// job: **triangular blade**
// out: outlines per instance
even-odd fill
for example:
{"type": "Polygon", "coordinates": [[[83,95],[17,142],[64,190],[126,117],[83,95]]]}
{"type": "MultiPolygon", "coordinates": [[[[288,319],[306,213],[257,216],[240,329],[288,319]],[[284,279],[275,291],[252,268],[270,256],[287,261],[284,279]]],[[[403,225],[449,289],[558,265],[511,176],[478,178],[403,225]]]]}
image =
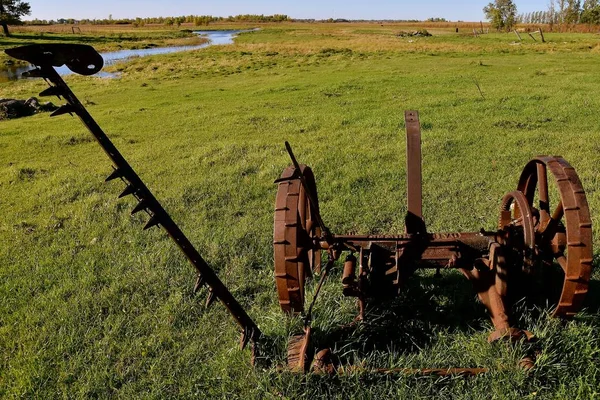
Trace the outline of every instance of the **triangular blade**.
{"type": "Polygon", "coordinates": [[[159,225],[160,221],[159,220],[156,216],[152,216],[148,222],[144,227],[143,230],[146,230],[151,228],[157,225],[159,225]]]}
{"type": "Polygon", "coordinates": [[[46,78],[49,76],[48,75],[44,73],[41,69],[37,68],[30,70],[23,73],[22,76],[24,78],[46,78]]]}
{"type": "Polygon", "coordinates": [[[136,190],[134,186],[132,185],[128,185],[125,189],[118,197],[118,198],[122,198],[129,195],[133,194],[136,190]]]}
{"type": "Polygon", "coordinates": [[[208,308],[213,304],[217,297],[215,292],[214,292],[212,288],[211,289],[210,287],[209,292],[205,305],[207,309],[208,308]]]}
{"type": "Polygon", "coordinates": [[[66,114],[71,114],[75,112],[75,108],[69,104],[66,104],[60,107],[49,116],[52,117],[63,115],[66,114]]]}
{"type": "Polygon", "coordinates": [[[148,207],[147,203],[143,200],[137,204],[131,212],[131,215],[134,215],[139,212],[146,210],[148,207]]]}
{"type": "Polygon", "coordinates": [[[109,182],[115,179],[117,179],[123,177],[122,171],[120,169],[116,168],[115,168],[113,172],[105,179],[105,182],[109,182]]]}
{"type": "Polygon", "coordinates": [[[243,351],[247,346],[251,338],[251,336],[247,329],[244,329],[244,330],[241,335],[240,342],[240,349],[243,351]]]}
{"type": "Polygon", "coordinates": [[[41,97],[52,96],[56,96],[60,97],[63,95],[64,91],[63,89],[57,86],[51,86],[39,93],[40,98],[41,97]]]}
{"type": "Polygon", "coordinates": [[[204,284],[204,276],[203,278],[202,274],[198,274],[196,282],[194,286],[193,293],[196,294],[201,288],[204,284]]]}

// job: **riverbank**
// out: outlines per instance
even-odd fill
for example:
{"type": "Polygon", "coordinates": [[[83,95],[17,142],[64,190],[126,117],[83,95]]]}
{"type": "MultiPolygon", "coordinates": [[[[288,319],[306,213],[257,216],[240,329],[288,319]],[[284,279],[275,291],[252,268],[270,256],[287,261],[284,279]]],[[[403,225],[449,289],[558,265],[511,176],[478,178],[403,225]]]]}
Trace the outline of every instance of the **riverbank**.
{"type": "Polygon", "coordinates": [[[129,26],[82,26],[75,29],[71,26],[58,25],[57,26],[11,27],[11,37],[3,37],[0,43],[0,67],[9,61],[14,62],[3,53],[3,49],[19,46],[38,43],[75,43],[91,45],[100,52],[107,52],[127,49],[132,50],[156,47],[187,46],[198,45],[206,42],[206,39],[201,38],[188,29],[179,29],[163,27],[157,28],[133,28],[129,26]]]}
{"type": "MultiPolygon", "coordinates": [[[[104,61],[104,69],[95,76],[112,78],[118,75],[106,71],[115,64],[125,62],[133,58],[138,58],[156,55],[161,55],[201,49],[213,45],[226,45],[233,44],[235,37],[241,33],[250,32],[253,30],[213,30],[209,31],[192,31],[200,39],[198,44],[159,47],[148,45],[140,49],[136,48],[132,49],[103,52],[99,52],[104,61]]],[[[18,64],[6,66],[4,68],[0,67],[0,82],[23,79],[21,75],[32,67],[28,65],[24,65],[18,64]]],[[[62,76],[71,74],[72,72],[67,66],[57,67],[57,72],[62,76]]]]}

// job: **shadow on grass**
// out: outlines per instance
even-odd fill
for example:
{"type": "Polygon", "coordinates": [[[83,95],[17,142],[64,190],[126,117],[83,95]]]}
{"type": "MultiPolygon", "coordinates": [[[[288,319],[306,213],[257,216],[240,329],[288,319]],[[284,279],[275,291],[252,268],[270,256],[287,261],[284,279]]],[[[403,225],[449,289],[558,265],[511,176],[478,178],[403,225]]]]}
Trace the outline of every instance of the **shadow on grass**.
{"type": "MultiPolygon", "coordinates": [[[[314,331],[313,340],[316,349],[335,348],[338,355],[347,354],[351,357],[362,357],[377,351],[385,352],[416,353],[431,343],[439,332],[440,328],[455,332],[470,332],[483,329],[487,325],[488,318],[485,308],[476,299],[475,293],[470,282],[457,272],[442,277],[426,276],[413,276],[398,298],[371,305],[367,308],[364,322],[338,328],[329,332],[314,331]]],[[[342,356],[340,361],[349,362],[342,356]]]]}
{"type": "MultiPolygon", "coordinates": [[[[478,300],[470,282],[457,272],[440,277],[430,276],[413,276],[398,298],[372,305],[367,308],[365,321],[326,332],[314,331],[312,338],[315,349],[332,348],[342,363],[351,363],[353,357],[367,357],[374,352],[393,352],[405,354],[418,353],[438,339],[440,331],[471,333],[490,329],[489,317],[484,307],[478,300]]],[[[551,303],[546,303],[546,307],[540,307],[540,303],[531,302],[523,310],[523,302],[516,302],[512,312],[515,326],[528,330],[527,322],[542,317],[551,303]]],[[[583,308],[588,313],[598,313],[600,309],[600,280],[592,279],[583,308]]],[[[600,271],[596,264],[594,271],[600,271]]],[[[563,274],[560,279],[565,279],[563,274]]]]}
{"type": "Polygon", "coordinates": [[[588,313],[596,313],[600,312],[600,280],[592,279],[589,284],[588,292],[586,296],[586,299],[584,303],[584,309],[586,309],[588,313]]]}
{"type": "Polygon", "coordinates": [[[600,313],[600,252],[594,256],[592,278],[589,283],[588,292],[585,299],[584,304],[584,308],[590,313],[600,313]]]}

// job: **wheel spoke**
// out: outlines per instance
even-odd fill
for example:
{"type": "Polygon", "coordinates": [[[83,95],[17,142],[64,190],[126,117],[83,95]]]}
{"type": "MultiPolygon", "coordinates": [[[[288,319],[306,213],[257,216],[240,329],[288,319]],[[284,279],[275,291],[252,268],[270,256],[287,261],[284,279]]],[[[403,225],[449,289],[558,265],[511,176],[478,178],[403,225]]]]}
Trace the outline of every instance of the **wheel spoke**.
{"type": "Polygon", "coordinates": [[[562,201],[559,201],[559,203],[556,208],[552,215],[552,219],[558,222],[559,221],[563,218],[564,214],[564,209],[562,201]]]}
{"type": "Polygon", "coordinates": [[[557,254],[556,253],[555,258],[556,260],[563,270],[566,275],[567,269],[567,259],[563,252],[561,252],[557,254]]]}
{"type": "Polygon", "coordinates": [[[563,206],[562,201],[560,201],[553,213],[545,227],[542,227],[538,232],[542,234],[544,240],[551,240],[556,233],[559,225],[560,220],[564,217],[564,210],[563,206]]]}
{"type": "Polygon", "coordinates": [[[548,192],[547,169],[545,164],[539,163],[537,166],[537,174],[538,186],[539,200],[540,218],[540,222],[544,223],[550,219],[550,206],[548,192]]]}

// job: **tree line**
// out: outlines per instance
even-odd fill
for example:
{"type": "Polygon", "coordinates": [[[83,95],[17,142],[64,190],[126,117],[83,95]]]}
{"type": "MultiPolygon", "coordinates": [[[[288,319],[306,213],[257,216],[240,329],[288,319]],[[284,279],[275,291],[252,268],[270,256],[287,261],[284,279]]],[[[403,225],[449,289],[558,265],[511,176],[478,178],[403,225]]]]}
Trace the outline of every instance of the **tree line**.
{"type": "Polygon", "coordinates": [[[547,10],[519,14],[516,20],[520,23],[531,24],[550,24],[548,25],[561,24],[572,25],[579,24],[600,25],[600,0],[585,0],[582,2],[579,0],[550,0],[547,10]]]}
{"type": "Polygon", "coordinates": [[[548,10],[517,14],[517,5],[511,0],[496,0],[487,5],[483,10],[491,25],[498,30],[510,31],[517,24],[548,24],[552,30],[553,25],[566,26],[573,26],[577,24],[596,25],[600,25],[600,0],[554,0],[550,0],[548,6],[548,10]]]}
{"type": "Polygon", "coordinates": [[[153,24],[165,25],[170,26],[174,25],[178,26],[182,24],[193,24],[197,26],[208,25],[213,22],[250,22],[255,23],[282,22],[292,20],[288,15],[281,14],[267,15],[244,14],[235,16],[221,17],[217,17],[209,15],[193,15],[170,17],[157,17],[126,19],[114,19],[110,16],[106,19],[82,19],[62,18],[54,20],[42,20],[36,19],[28,21],[24,21],[25,24],[32,25],[74,24],[95,25],[131,24],[135,26],[141,26],[153,24]]]}

